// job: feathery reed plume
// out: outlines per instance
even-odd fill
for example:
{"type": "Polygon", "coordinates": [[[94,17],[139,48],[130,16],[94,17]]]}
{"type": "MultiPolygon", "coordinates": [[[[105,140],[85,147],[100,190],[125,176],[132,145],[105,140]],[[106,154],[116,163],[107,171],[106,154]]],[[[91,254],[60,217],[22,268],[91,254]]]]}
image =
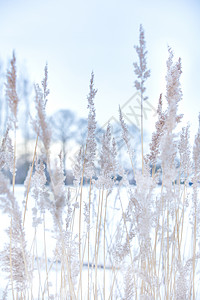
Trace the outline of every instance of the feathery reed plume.
{"type": "Polygon", "coordinates": [[[181,264],[183,263],[179,261],[177,263],[177,268],[178,274],[176,282],[176,289],[175,293],[176,297],[177,300],[186,300],[190,298],[189,293],[189,277],[191,272],[192,266],[192,260],[190,259],[185,263],[185,265],[181,264]]]}
{"type": "Polygon", "coordinates": [[[31,119],[32,125],[35,131],[37,136],[36,138],[35,147],[31,168],[29,172],[29,180],[27,179],[26,178],[27,190],[24,213],[23,224],[24,226],[27,207],[29,191],[30,187],[32,174],[37,151],[38,139],[40,137],[43,143],[45,151],[47,163],[50,172],[50,150],[51,132],[47,123],[46,117],[46,113],[45,108],[46,110],[47,97],[49,93],[49,89],[47,87],[48,73],[48,69],[46,64],[45,69],[45,75],[43,81],[42,80],[43,92],[42,90],[38,84],[35,85],[35,105],[37,113],[36,119],[31,119]]]}
{"type": "Polygon", "coordinates": [[[116,156],[116,154],[117,156],[115,139],[112,140],[111,133],[111,126],[109,122],[106,131],[103,136],[102,141],[102,149],[100,154],[100,158],[99,162],[100,166],[100,174],[96,183],[96,186],[99,188],[112,189],[114,184],[114,180],[116,176],[117,169],[117,165],[116,156]]]}
{"type": "Polygon", "coordinates": [[[14,192],[15,183],[16,165],[16,139],[17,119],[17,110],[19,101],[16,90],[16,61],[15,54],[13,51],[13,57],[10,62],[11,66],[11,70],[7,70],[7,76],[6,91],[6,96],[8,103],[9,108],[10,110],[9,121],[11,128],[13,125],[14,135],[14,151],[13,170],[13,177],[12,181],[13,185],[13,194],[14,192]]]}
{"type": "MultiPolygon", "coordinates": [[[[182,130],[178,147],[180,156],[180,167],[181,171],[183,174],[184,182],[185,180],[188,181],[189,179],[189,175],[191,172],[192,165],[191,158],[191,147],[189,142],[190,134],[189,132],[190,126],[188,123],[187,127],[183,127],[182,130]]],[[[182,175],[181,173],[180,175],[182,175]]]]}
{"type": "Polygon", "coordinates": [[[13,56],[10,63],[11,67],[11,69],[7,71],[7,83],[5,84],[6,88],[6,96],[8,103],[10,111],[10,112],[9,120],[16,130],[17,127],[17,111],[19,100],[16,90],[16,59],[15,54],[13,51],[13,56]]]}
{"type": "Polygon", "coordinates": [[[44,105],[46,105],[46,104],[48,100],[47,98],[50,92],[50,90],[48,88],[48,65],[46,64],[44,71],[44,79],[42,80],[43,94],[44,105]]]}
{"type": "Polygon", "coordinates": [[[33,222],[32,227],[36,227],[43,222],[43,217],[42,217],[45,212],[45,210],[49,208],[50,206],[49,199],[49,195],[46,185],[45,187],[46,183],[45,167],[44,163],[42,161],[40,162],[36,161],[35,166],[35,170],[34,174],[32,178],[32,187],[31,185],[32,191],[32,196],[35,201],[35,204],[32,210],[32,216],[33,222]],[[40,214],[38,217],[38,213],[40,214]]]}
{"type": "Polygon", "coordinates": [[[5,176],[0,171],[0,206],[4,213],[8,213],[11,218],[11,226],[7,229],[7,233],[10,239],[10,242],[4,245],[4,250],[0,252],[1,260],[1,265],[4,271],[10,274],[10,271],[12,274],[11,279],[9,275],[9,277],[13,282],[9,282],[12,286],[14,282],[14,287],[15,291],[25,292],[32,277],[32,273],[29,254],[26,249],[25,233],[22,226],[22,219],[20,210],[15,198],[12,192],[10,191],[9,182],[5,176]]]}
{"type": "Polygon", "coordinates": [[[88,130],[86,142],[85,164],[85,166],[84,173],[86,178],[92,178],[94,175],[94,170],[95,166],[94,163],[96,152],[96,142],[95,138],[96,124],[96,115],[94,103],[94,99],[97,92],[97,91],[94,87],[94,74],[92,71],[90,82],[90,87],[89,85],[90,91],[88,97],[87,96],[88,102],[88,107],[89,111],[88,118],[88,130]]]}
{"type": "Polygon", "coordinates": [[[140,91],[141,101],[141,138],[142,158],[142,173],[143,171],[143,163],[144,165],[143,158],[144,158],[143,151],[143,101],[147,100],[149,98],[148,97],[144,95],[146,89],[145,84],[145,82],[150,75],[150,70],[147,69],[147,59],[146,57],[148,52],[146,49],[146,42],[144,36],[144,30],[142,25],[140,25],[139,45],[140,46],[134,46],[139,58],[139,64],[135,62],[134,64],[133,62],[134,70],[134,71],[139,80],[135,80],[135,86],[138,91],[140,91]]]}
{"type": "Polygon", "coordinates": [[[180,76],[182,72],[181,69],[181,62],[180,57],[177,63],[173,63],[173,54],[172,49],[168,48],[169,53],[169,57],[167,61],[166,90],[166,97],[168,104],[166,115],[166,119],[164,127],[165,134],[161,137],[161,151],[160,156],[162,163],[163,174],[165,183],[168,187],[169,191],[171,191],[171,184],[176,178],[176,170],[175,159],[177,151],[177,141],[175,141],[176,133],[175,135],[174,131],[177,125],[180,121],[183,115],[177,115],[178,104],[182,97],[182,94],[180,86],[180,76]]]}
{"type": "Polygon", "coordinates": [[[148,99],[148,96],[144,97],[144,94],[146,90],[146,88],[144,85],[145,81],[150,77],[150,70],[147,69],[147,59],[146,57],[148,52],[146,49],[146,43],[144,35],[144,30],[142,25],[140,25],[139,46],[134,46],[139,58],[139,64],[135,62],[133,63],[134,69],[134,71],[140,81],[136,80],[135,81],[135,88],[141,92],[142,100],[144,101],[148,99]]]}
{"type": "Polygon", "coordinates": [[[55,171],[53,172],[52,183],[51,181],[54,198],[53,208],[53,212],[52,212],[56,222],[56,225],[58,221],[61,225],[63,221],[62,218],[62,216],[63,212],[66,205],[66,196],[65,179],[63,161],[62,152],[60,152],[59,157],[59,162],[55,164],[55,171]]]}
{"type": "Polygon", "coordinates": [[[173,62],[174,53],[169,46],[168,50],[169,54],[169,57],[167,61],[167,68],[166,83],[167,81],[166,88],[166,98],[168,103],[167,118],[167,123],[166,125],[169,131],[172,131],[181,120],[183,115],[177,115],[178,103],[181,101],[182,97],[182,93],[180,83],[180,77],[182,73],[181,59],[180,57],[176,63],[173,62]]]}
{"type": "Polygon", "coordinates": [[[0,170],[4,168],[8,168],[11,173],[13,173],[14,157],[14,149],[13,147],[11,138],[9,136],[9,128],[7,128],[7,129],[1,143],[0,150],[0,170]]]}
{"type": "Polygon", "coordinates": [[[46,105],[48,100],[47,97],[48,96],[50,92],[48,88],[47,89],[48,75],[48,67],[46,64],[44,71],[44,78],[41,83],[43,88],[40,87],[39,84],[35,84],[34,89],[35,87],[35,106],[37,113],[36,118],[34,121],[32,118],[32,124],[34,129],[36,133],[41,139],[42,140],[47,157],[48,157],[50,148],[51,132],[48,125],[47,121],[46,112],[46,105]]]}
{"type": "Polygon", "coordinates": [[[8,213],[10,216],[12,212],[12,208],[14,204],[14,198],[13,193],[11,193],[9,186],[9,181],[5,176],[1,170],[0,173],[0,196],[0,207],[4,213],[8,213]]]}
{"type": "Polygon", "coordinates": [[[37,112],[37,115],[35,120],[32,120],[32,122],[34,129],[36,133],[41,139],[43,143],[46,155],[48,156],[49,154],[50,148],[51,132],[48,125],[46,115],[46,104],[47,100],[44,93],[38,84],[36,84],[35,87],[35,104],[37,112]]]}
{"type": "Polygon", "coordinates": [[[128,129],[123,117],[122,112],[120,106],[119,108],[119,117],[121,125],[122,131],[122,137],[127,147],[128,154],[129,154],[132,160],[134,152],[130,144],[130,141],[128,129]]]}
{"type": "Polygon", "coordinates": [[[22,224],[22,220],[21,213],[17,204],[15,200],[12,210],[12,222],[10,227],[8,228],[7,233],[10,237],[10,231],[11,233],[11,242],[6,244],[5,245],[4,249],[1,253],[1,259],[4,271],[10,273],[10,255],[12,258],[12,277],[14,284],[14,288],[19,292],[25,292],[26,288],[29,288],[29,284],[32,278],[31,261],[30,257],[26,249],[26,245],[25,234],[22,224]]]}
{"type": "Polygon", "coordinates": [[[71,224],[72,216],[73,209],[72,211],[71,197],[70,188],[68,188],[67,193],[66,201],[67,211],[67,216],[65,220],[66,230],[66,231],[70,231],[69,230],[71,224]]]}
{"type": "Polygon", "coordinates": [[[162,107],[162,95],[161,93],[159,100],[157,112],[158,116],[158,119],[155,125],[156,130],[152,135],[152,140],[150,144],[150,154],[148,155],[147,156],[152,166],[153,167],[155,168],[157,161],[158,156],[159,158],[160,150],[160,145],[161,137],[163,136],[164,132],[166,117],[166,112],[163,112],[162,107]]]}
{"type": "Polygon", "coordinates": [[[51,136],[51,131],[48,124],[46,114],[46,105],[48,100],[47,97],[48,96],[50,91],[47,87],[48,75],[48,67],[46,64],[44,71],[45,74],[41,84],[43,88],[40,87],[39,84],[35,84],[34,89],[35,87],[35,106],[37,113],[35,120],[33,118],[32,120],[32,124],[35,131],[37,135],[41,139],[43,143],[47,161],[49,160],[49,156],[51,136]]]}
{"type": "Polygon", "coordinates": [[[84,156],[83,151],[84,151],[82,146],[81,146],[77,155],[76,154],[76,158],[73,165],[73,173],[74,179],[73,183],[75,187],[78,187],[80,183],[83,171],[84,156]]]}
{"type": "Polygon", "coordinates": [[[136,299],[136,294],[134,288],[134,276],[132,267],[129,265],[125,267],[127,268],[126,269],[124,277],[124,296],[123,300],[127,300],[136,299]]]}

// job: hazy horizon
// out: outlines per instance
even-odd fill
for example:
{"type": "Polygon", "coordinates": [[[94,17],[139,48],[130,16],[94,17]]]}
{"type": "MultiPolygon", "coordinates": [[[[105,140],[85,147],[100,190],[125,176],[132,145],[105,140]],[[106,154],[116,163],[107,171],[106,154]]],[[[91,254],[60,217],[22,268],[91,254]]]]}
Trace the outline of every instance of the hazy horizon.
{"type": "MultiPolygon", "coordinates": [[[[197,131],[199,104],[199,93],[200,79],[198,71],[200,64],[199,56],[200,48],[199,34],[200,22],[199,18],[200,6],[199,1],[169,1],[165,2],[155,1],[143,1],[139,3],[135,1],[122,2],[113,0],[108,2],[104,1],[52,1],[0,1],[1,16],[0,21],[0,35],[1,41],[0,58],[4,64],[5,69],[14,49],[16,53],[18,71],[25,70],[32,82],[40,82],[43,76],[44,65],[48,62],[49,72],[49,87],[51,91],[47,108],[49,115],[60,109],[70,109],[76,112],[79,117],[87,117],[87,97],[91,70],[95,72],[95,86],[98,90],[96,97],[96,106],[97,120],[102,126],[111,118],[118,119],[118,105],[123,106],[136,92],[134,85],[135,76],[132,63],[138,60],[134,47],[138,44],[139,30],[139,25],[143,23],[148,54],[148,66],[151,70],[151,76],[147,84],[147,95],[152,106],[156,108],[160,93],[165,93],[165,80],[167,52],[168,44],[173,50],[176,58],[181,57],[183,72],[181,79],[183,94],[183,100],[180,106],[180,112],[184,114],[185,123],[191,121],[193,134],[197,131]]],[[[151,113],[144,122],[145,129],[151,131],[156,118],[151,113]]]]}

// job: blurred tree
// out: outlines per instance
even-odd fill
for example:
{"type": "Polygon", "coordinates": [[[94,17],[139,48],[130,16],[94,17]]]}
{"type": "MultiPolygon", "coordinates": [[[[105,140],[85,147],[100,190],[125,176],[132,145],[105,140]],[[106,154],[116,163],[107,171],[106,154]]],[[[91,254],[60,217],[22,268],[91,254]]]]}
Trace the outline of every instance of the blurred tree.
{"type": "Polygon", "coordinates": [[[50,122],[52,127],[53,137],[54,141],[58,141],[61,142],[62,147],[63,159],[64,173],[66,176],[66,164],[67,146],[67,142],[72,138],[76,139],[74,135],[75,131],[75,116],[73,112],[72,111],[65,109],[67,110],[60,110],[53,114],[50,118],[50,122]]]}
{"type": "Polygon", "coordinates": [[[30,105],[30,97],[32,89],[31,85],[28,79],[22,76],[22,78],[20,78],[19,87],[19,91],[18,93],[20,97],[21,103],[22,101],[21,109],[21,113],[23,116],[23,118],[21,118],[21,130],[24,142],[24,151],[27,156],[29,152],[28,149],[28,145],[30,138],[31,140],[30,129],[30,105]]]}
{"type": "Polygon", "coordinates": [[[76,142],[80,145],[85,145],[86,141],[87,133],[87,129],[88,123],[87,119],[81,118],[82,119],[78,119],[78,120],[75,125],[76,125],[76,131],[75,138],[74,136],[76,142]]]}

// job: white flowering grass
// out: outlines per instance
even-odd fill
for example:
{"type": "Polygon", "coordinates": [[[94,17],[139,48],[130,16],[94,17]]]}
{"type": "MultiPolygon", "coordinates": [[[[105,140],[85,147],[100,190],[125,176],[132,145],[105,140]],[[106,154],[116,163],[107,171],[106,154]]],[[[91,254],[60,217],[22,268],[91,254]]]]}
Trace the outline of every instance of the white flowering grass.
{"type": "MultiPolygon", "coordinates": [[[[35,85],[35,101],[36,115],[31,121],[36,134],[36,140],[32,161],[23,188],[15,186],[15,178],[18,98],[16,92],[16,67],[14,54],[11,63],[11,69],[8,73],[6,86],[10,112],[8,128],[1,140],[0,149],[0,205],[3,223],[0,230],[7,230],[2,236],[0,256],[2,280],[1,299],[167,299],[199,299],[200,295],[199,239],[200,203],[199,199],[200,165],[200,125],[193,145],[190,144],[189,125],[178,134],[177,127],[183,116],[178,113],[178,105],[182,98],[180,78],[182,72],[180,59],[176,62],[172,51],[169,47],[169,57],[167,61],[166,90],[165,99],[161,95],[158,104],[158,118],[148,154],[143,154],[143,133],[141,133],[142,170],[133,164],[134,152],[130,143],[128,130],[121,109],[119,113],[123,137],[130,159],[130,168],[136,182],[135,187],[129,184],[126,173],[118,160],[116,143],[109,123],[102,137],[101,147],[98,151],[95,138],[96,116],[94,101],[97,90],[94,87],[94,73],[91,74],[88,98],[88,131],[85,144],[81,147],[74,166],[74,186],[66,187],[65,180],[62,152],[58,153],[56,160],[51,160],[51,132],[46,115],[47,98],[49,93],[47,65],[41,85],[35,85]],[[9,170],[12,176],[12,187],[5,173],[9,170]],[[165,100],[166,110],[162,109],[165,100]]],[[[145,82],[150,74],[146,66],[146,53],[143,27],[140,27],[140,46],[136,47],[141,65],[134,64],[135,72],[141,82],[136,81],[136,88],[140,90],[144,102],[145,82]]],[[[141,105],[141,127],[142,131],[143,110],[141,105]]]]}

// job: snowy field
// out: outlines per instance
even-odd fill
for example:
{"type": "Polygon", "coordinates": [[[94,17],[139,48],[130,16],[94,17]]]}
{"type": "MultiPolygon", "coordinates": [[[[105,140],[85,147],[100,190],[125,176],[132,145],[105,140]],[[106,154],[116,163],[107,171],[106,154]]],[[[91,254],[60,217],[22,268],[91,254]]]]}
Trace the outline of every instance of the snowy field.
{"type": "MultiPolygon", "coordinates": [[[[44,223],[38,226],[36,231],[32,224],[32,209],[34,206],[34,200],[30,195],[28,203],[28,208],[25,223],[25,229],[27,244],[27,249],[33,251],[33,247],[35,235],[37,236],[37,242],[34,246],[34,266],[32,294],[28,296],[34,299],[64,299],[61,289],[60,268],[61,265],[59,261],[55,261],[54,253],[56,246],[56,241],[52,216],[47,210],[45,213],[45,233],[46,249],[45,249],[44,238],[44,223]],[[48,271],[48,292],[47,289],[47,276],[46,267],[48,271]],[[45,260],[45,251],[46,251],[47,263],[45,260]]],[[[111,247],[113,234],[116,230],[116,225],[121,216],[120,210],[115,201],[116,194],[112,203],[108,203],[106,231],[106,242],[107,246],[111,247]],[[114,210],[115,219],[111,218],[114,210]]],[[[98,259],[98,295],[100,299],[103,298],[103,287],[102,289],[104,263],[103,256],[102,235],[100,238],[100,249],[98,259]]],[[[87,299],[88,288],[88,265],[87,246],[85,242],[85,251],[83,248],[84,258],[82,272],[82,295],[83,299],[87,299]]],[[[9,242],[9,238],[5,231],[8,227],[10,223],[9,217],[1,212],[0,216],[1,220],[1,239],[0,250],[3,250],[5,242],[9,242]]],[[[106,270],[106,298],[109,299],[113,283],[114,276],[113,278],[112,262],[107,257],[106,270]]],[[[15,185],[15,196],[23,212],[24,194],[24,185],[15,185]]],[[[1,271],[0,292],[0,299],[3,299],[3,294],[9,281],[6,278],[8,275],[1,271]]],[[[95,269],[95,265],[94,258],[91,254],[90,263],[90,281],[94,283],[95,269]]],[[[75,217],[73,230],[74,234],[78,236],[79,227],[78,224],[78,218],[75,217]]],[[[119,282],[116,280],[115,285],[122,297],[122,289],[123,281],[119,282]]],[[[91,235],[95,232],[92,227],[90,240],[91,246],[90,250],[92,254],[92,251],[95,237],[91,235]]],[[[88,197],[88,187],[83,187],[83,199],[88,197]]],[[[75,195],[75,187],[70,187],[73,202],[75,195]]],[[[90,297],[93,298],[94,288],[90,287],[90,297]]],[[[83,228],[83,240],[86,236],[86,232],[83,228]]],[[[11,293],[8,293],[8,299],[12,299],[11,293]]],[[[77,276],[77,287],[79,284],[79,276],[77,276]]],[[[94,212],[92,218],[96,218],[96,214],[94,212]]],[[[96,195],[94,195],[94,199],[96,199],[96,195]]]]}
{"type": "MultiPolygon", "coordinates": [[[[27,243],[27,249],[34,253],[34,266],[33,279],[31,291],[26,297],[26,299],[65,299],[66,291],[61,282],[62,271],[60,261],[55,260],[54,252],[56,247],[56,241],[52,216],[49,212],[45,212],[45,222],[37,227],[36,232],[32,225],[32,209],[34,206],[33,200],[30,196],[28,204],[28,209],[25,224],[25,228],[27,243]]],[[[103,235],[104,229],[101,223],[100,243],[97,270],[97,277],[95,280],[95,270],[94,251],[93,247],[95,238],[95,230],[94,226],[96,216],[95,207],[92,211],[92,217],[93,221],[90,230],[91,234],[90,239],[90,261],[89,265],[90,295],[89,299],[93,299],[95,291],[94,283],[97,279],[98,299],[104,299],[104,292],[103,283],[105,279],[105,299],[124,299],[124,275],[123,270],[114,270],[113,267],[112,255],[108,255],[110,250],[112,252],[116,242],[116,231],[122,215],[120,207],[119,196],[116,189],[108,198],[106,224],[106,265],[104,274],[104,254],[103,235]]],[[[81,287],[78,274],[75,285],[76,289],[74,298],[78,299],[77,291],[79,291],[79,299],[82,288],[82,299],[87,299],[88,291],[88,259],[87,255],[88,251],[87,246],[87,233],[86,228],[83,228],[82,236],[83,242],[83,247],[82,251],[84,257],[82,271],[82,285],[81,287]]],[[[184,261],[188,263],[188,258],[192,257],[191,236],[192,233],[190,225],[190,217],[186,212],[184,220],[184,226],[182,242],[182,256],[184,261]]],[[[10,221],[9,218],[1,213],[1,242],[0,246],[2,251],[6,241],[10,241],[5,231],[10,221]]],[[[8,282],[5,273],[1,270],[0,293],[0,299],[8,299],[12,299],[12,295],[9,291],[7,298],[4,298],[3,294],[8,282]]],[[[196,295],[195,299],[200,299],[200,269],[198,259],[196,262],[196,295]]],[[[15,187],[15,195],[21,207],[24,200],[24,187],[20,185],[15,187]]],[[[122,189],[120,195],[123,205],[123,209],[126,209],[128,197],[126,190],[122,189]]],[[[78,236],[79,228],[78,217],[74,217],[74,236],[78,236]]],[[[165,299],[162,295],[165,289],[165,281],[160,281],[161,299],[165,299]]],[[[84,186],[83,193],[83,202],[88,196],[88,188],[84,186]]],[[[137,244],[132,248],[133,255],[137,253],[137,244]]],[[[99,195],[93,194],[93,206],[99,195]]],[[[184,277],[189,283],[192,279],[188,275],[184,277]]],[[[71,193],[75,195],[75,190],[72,186],[71,193]]],[[[159,193],[161,187],[157,187],[156,193],[159,193]]],[[[191,187],[188,193],[188,198],[192,191],[191,187]]],[[[159,254],[159,244],[157,250],[159,254]]],[[[137,299],[134,295],[132,299],[137,299]]]]}

